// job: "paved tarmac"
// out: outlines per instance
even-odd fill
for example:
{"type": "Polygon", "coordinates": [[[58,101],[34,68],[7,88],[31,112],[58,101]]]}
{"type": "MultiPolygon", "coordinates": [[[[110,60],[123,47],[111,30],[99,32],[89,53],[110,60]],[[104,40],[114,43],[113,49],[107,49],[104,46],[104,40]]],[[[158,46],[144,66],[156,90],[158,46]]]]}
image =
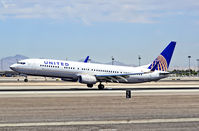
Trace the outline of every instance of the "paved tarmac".
{"type": "Polygon", "coordinates": [[[197,82],[193,84],[174,84],[170,83],[166,84],[156,83],[158,84],[149,83],[142,86],[130,85],[126,86],[118,85],[108,86],[108,89],[101,91],[96,88],[92,89],[87,88],[84,86],[72,85],[65,86],[55,85],[51,86],[47,85],[30,85],[17,86],[11,85],[8,86],[0,85],[0,130],[17,130],[21,131],[32,130],[34,131],[39,130],[51,130],[55,131],[66,130],[104,130],[108,131],[127,130],[163,130],[167,131],[170,130],[174,131],[189,130],[199,131],[199,85],[197,82]],[[132,89],[132,97],[130,100],[125,98],[126,89],[132,89]]]}

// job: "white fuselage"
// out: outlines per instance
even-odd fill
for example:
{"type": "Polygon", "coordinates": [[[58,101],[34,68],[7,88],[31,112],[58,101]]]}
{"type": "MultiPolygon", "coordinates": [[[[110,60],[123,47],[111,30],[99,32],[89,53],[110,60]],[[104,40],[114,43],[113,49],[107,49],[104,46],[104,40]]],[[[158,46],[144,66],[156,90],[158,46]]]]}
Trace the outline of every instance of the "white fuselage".
{"type": "MultiPolygon", "coordinates": [[[[135,67],[122,66],[110,65],[102,64],[86,63],[80,62],[64,61],[60,60],[40,59],[26,59],[14,64],[10,67],[13,70],[22,74],[39,76],[52,77],[57,77],[67,81],[78,81],[78,77],[82,75],[98,76],[99,75],[118,75],[118,76],[126,74],[131,74],[126,80],[117,78],[117,81],[104,81],[107,82],[111,82],[130,83],[136,83],[152,81],[156,81],[163,78],[167,77],[169,75],[159,75],[167,72],[159,71],[150,72],[151,71],[145,67],[147,66],[135,67]]],[[[114,79],[114,77],[111,78],[114,79]]]]}

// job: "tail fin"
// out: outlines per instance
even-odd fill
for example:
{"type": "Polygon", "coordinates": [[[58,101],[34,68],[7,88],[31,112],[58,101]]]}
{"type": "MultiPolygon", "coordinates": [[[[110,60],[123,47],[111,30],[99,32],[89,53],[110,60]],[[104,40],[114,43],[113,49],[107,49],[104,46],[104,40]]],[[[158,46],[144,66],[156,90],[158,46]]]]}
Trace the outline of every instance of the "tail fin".
{"type": "Polygon", "coordinates": [[[153,69],[154,66],[158,66],[156,68],[156,70],[164,71],[168,71],[167,70],[169,67],[172,56],[176,45],[176,42],[172,41],[170,43],[162,52],[153,62],[148,68],[149,69],[153,69]]]}
{"type": "Polygon", "coordinates": [[[84,61],[84,63],[87,63],[89,59],[89,57],[88,55],[84,61]]]}
{"type": "Polygon", "coordinates": [[[157,62],[151,70],[151,71],[155,71],[159,64],[159,61],[157,61],[157,62]]]}

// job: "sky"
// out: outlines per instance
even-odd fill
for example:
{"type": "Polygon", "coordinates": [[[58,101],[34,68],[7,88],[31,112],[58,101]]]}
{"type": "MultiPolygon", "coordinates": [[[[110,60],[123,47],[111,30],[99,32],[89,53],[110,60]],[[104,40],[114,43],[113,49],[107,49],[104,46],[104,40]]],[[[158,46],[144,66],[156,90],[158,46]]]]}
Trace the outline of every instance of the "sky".
{"type": "Polygon", "coordinates": [[[88,54],[93,60],[101,62],[110,62],[113,55],[116,60],[124,63],[138,65],[138,55],[141,55],[141,64],[147,64],[152,62],[169,43],[171,41],[176,41],[177,44],[171,64],[173,66],[188,66],[188,55],[192,55],[191,62],[192,66],[197,66],[196,59],[199,58],[199,0],[174,0],[170,1],[160,0],[0,0],[0,58],[19,54],[33,58],[44,58],[76,60],[84,59],[88,54]]]}

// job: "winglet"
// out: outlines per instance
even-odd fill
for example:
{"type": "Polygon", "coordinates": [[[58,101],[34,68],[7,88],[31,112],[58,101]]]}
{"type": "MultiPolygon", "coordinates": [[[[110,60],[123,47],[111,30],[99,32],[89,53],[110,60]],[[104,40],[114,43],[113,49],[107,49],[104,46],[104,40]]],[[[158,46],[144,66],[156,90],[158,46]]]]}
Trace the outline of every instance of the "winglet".
{"type": "Polygon", "coordinates": [[[89,59],[89,57],[88,55],[84,61],[84,63],[87,63],[89,59]]]}

